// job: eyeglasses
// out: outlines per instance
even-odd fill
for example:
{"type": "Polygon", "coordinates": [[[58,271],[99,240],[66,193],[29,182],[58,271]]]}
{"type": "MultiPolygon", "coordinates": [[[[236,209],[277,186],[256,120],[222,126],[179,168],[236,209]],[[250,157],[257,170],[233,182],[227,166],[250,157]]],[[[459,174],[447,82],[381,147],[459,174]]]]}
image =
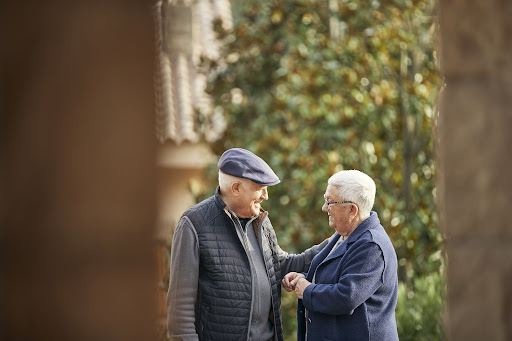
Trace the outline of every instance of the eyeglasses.
{"type": "Polygon", "coordinates": [[[338,202],[332,201],[334,202],[328,201],[328,200],[324,198],[325,204],[327,204],[327,205],[329,209],[330,205],[339,204],[349,203],[354,204],[354,202],[350,201],[342,201],[338,202]]]}

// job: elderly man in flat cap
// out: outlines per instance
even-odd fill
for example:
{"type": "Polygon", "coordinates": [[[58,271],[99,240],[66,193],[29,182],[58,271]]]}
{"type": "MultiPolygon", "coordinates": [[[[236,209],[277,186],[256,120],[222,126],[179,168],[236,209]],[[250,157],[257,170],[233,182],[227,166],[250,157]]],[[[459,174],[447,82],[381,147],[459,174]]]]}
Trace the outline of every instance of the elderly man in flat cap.
{"type": "Polygon", "coordinates": [[[314,256],[327,244],[327,240],[297,255],[286,253],[279,247],[275,233],[267,214],[261,207],[261,201],[268,199],[267,186],[277,185],[280,180],[265,161],[245,149],[235,148],[226,151],[219,160],[219,184],[214,195],[189,209],[183,215],[174,233],[171,256],[170,283],[167,296],[168,330],[172,340],[217,340],[221,341],[238,340],[283,341],[280,302],[282,277],[290,271],[306,272],[314,256]]]}

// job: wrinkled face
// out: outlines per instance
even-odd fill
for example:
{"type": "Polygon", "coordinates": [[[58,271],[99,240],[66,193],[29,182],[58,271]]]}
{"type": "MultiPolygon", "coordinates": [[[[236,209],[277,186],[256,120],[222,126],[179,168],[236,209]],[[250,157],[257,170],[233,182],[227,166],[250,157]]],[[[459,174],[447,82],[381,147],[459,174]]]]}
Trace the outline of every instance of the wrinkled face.
{"type": "Polygon", "coordinates": [[[352,205],[355,204],[347,203],[339,203],[345,200],[339,197],[337,193],[337,187],[328,184],[324,197],[327,202],[339,202],[335,204],[329,204],[325,203],[322,207],[322,211],[327,212],[329,219],[329,226],[335,229],[338,234],[346,237],[352,232],[351,217],[352,205]]]}
{"type": "Polygon", "coordinates": [[[260,212],[260,203],[264,200],[268,200],[267,186],[263,186],[248,180],[242,182],[238,189],[238,196],[236,202],[236,209],[232,209],[239,218],[250,218],[259,214],[260,212]]]}

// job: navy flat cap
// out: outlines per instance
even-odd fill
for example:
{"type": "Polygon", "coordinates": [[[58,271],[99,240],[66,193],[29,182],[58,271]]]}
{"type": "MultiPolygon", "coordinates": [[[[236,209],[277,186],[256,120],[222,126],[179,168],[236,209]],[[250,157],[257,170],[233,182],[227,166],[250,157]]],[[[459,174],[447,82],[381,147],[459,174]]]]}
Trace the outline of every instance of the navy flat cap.
{"type": "Polygon", "coordinates": [[[258,184],[265,186],[271,186],[280,183],[280,179],[278,177],[265,161],[250,151],[240,148],[233,148],[224,152],[220,158],[218,164],[218,168],[225,173],[236,177],[248,179],[258,184]]]}

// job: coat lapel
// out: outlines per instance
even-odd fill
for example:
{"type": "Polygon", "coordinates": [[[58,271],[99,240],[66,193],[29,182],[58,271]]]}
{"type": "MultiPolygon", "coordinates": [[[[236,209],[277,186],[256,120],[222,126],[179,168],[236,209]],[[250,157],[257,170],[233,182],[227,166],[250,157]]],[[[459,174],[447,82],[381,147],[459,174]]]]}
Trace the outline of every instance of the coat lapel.
{"type": "MultiPolygon", "coordinates": [[[[319,258],[319,262],[313,268],[313,263],[310,269],[314,269],[313,272],[317,269],[317,267],[332,260],[333,259],[341,257],[346,253],[348,247],[356,241],[363,234],[374,226],[378,220],[377,213],[372,211],[369,218],[363,221],[349,236],[341,245],[329,255],[328,255],[332,248],[336,242],[341,236],[336,233],[336,235],[331,241],[316,257],[319,258]]],[[[311,276],[312,279],[312,273],[311,276]]]]}
{"type": "Polygon", "coordinates": [[[329,255],[326,257],[322,263],[325,262],[329,261],[332,259],[337,258],[342,256],[346,253],[347,249],[347,240],[345,240],[329,255]]]}
{"type": "Polygon", "coordinates": [[[326,246],[314,257],[307,274],[306,279],[309,281],[311,281],[318,265],[323,262],[329,253],[340,237],[340,235],[336,233],[335,234],[334,236],[331,240],[327,246],[326,246]]]}

